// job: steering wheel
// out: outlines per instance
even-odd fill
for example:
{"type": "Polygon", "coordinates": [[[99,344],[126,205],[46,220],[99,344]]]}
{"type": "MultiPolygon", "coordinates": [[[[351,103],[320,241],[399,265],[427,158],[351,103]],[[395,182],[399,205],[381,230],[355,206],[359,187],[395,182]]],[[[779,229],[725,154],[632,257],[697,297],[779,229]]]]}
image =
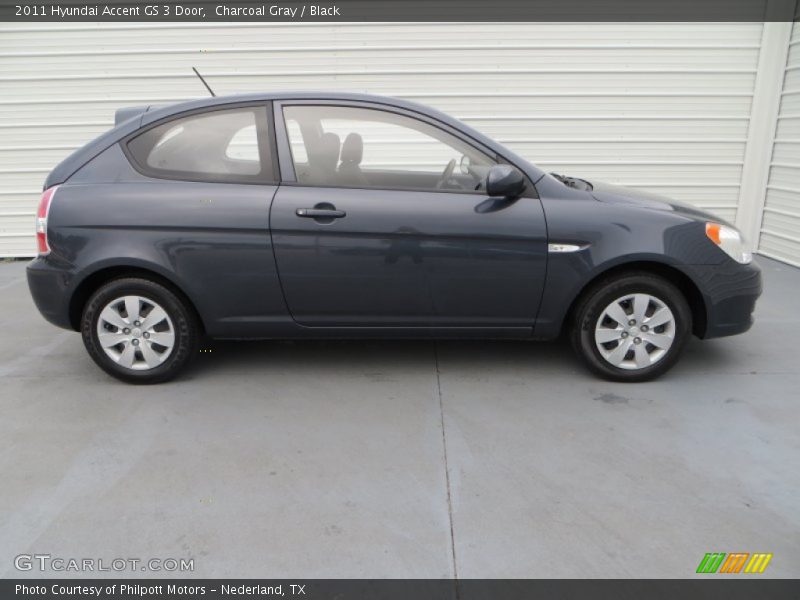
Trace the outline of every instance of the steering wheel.
{"type": "Polygon", "coordinates": [[[441,189],[445,186],[447,182],[452,176],[456,166],[456,159],[451,159],[446,166],[436,186],[437,189],[441,189]]]}

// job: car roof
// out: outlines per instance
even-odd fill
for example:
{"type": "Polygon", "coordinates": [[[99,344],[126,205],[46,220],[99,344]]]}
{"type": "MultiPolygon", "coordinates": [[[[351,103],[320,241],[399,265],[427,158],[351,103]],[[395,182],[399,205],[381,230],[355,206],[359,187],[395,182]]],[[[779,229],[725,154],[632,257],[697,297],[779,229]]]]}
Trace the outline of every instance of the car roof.
{"type": "Polygon", "coordinates": [[[426,105],[394,97],[372,94],[352,92],[299,91],[286,91],[282,92],[266,92],[239,94],[201,98],[169,105],[152,105],[148,107],[144,107],[143,116],[140,127],[161,119],[181,112],[230,104],[264,101],[310,100],[353,102],[361,102],[385,105],[430,115],[459,129],[463,129],[465,125],[448,115],[426,105]]]}
{"type": "Polygon", "coordinates": [[[166,105],[151,105],[122,109],[117,114],[118,125],[71,154],[50,173],[45,183],[45,188],[64,182],[84,165],[109,147],[138,130],[159,120],[189,111],[231,104],[266,101],[307,100],[361,102],[384,105],[419,113],[433,118],[458,130],[517,165],[524,166],[529,177],[535,182],[545,173],[541,170],[492,139],[462,122],[438,110],[422,104],[394,97],[363,93],[348,92],[301,91],[286,91],[282,92],[263,92],[207,97],[166,105]]]}
{"type": "Polygon", "coordinates": [[[325,100],[358,101],[385,104],[405,108],[421,109],[426,112],[434,109],[424,105],[394,97],[367,93],[351,92],[305,91],[300,90],[294,91],[245,93],[201,98],[169,105],[151,106],[151,110],[158,108],[178,112],[200,108],[235,103],[266,101],[299,100],[325,100]]]}

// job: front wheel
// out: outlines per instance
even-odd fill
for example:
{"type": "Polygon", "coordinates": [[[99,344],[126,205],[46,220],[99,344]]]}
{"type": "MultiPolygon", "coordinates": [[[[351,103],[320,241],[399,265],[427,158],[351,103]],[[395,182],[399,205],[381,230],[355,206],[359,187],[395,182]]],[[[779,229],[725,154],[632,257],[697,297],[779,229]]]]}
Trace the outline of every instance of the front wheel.
{"type": "Polygon", "coordinates": [[[571,341],[574,349],[593,372],[609,380],[627,382],[636,382],[650,380],[662,375],[676,363],[692,329],[691,311],[683,294],[675,285],[663,278],[645,273],[630,273],[602,281],[588,290],[577,306],[572,324],[571,341]]]}
{"type": "Polygon", "coordinates": [[[159,383],[173,378],[197,353],[200,333],[198,324],[193,312],[175,293],[154,281],[138,278],[125,278],[110,281],[95,292],[84,309],[81,326],[82,337],[89,355],[104,371],[121,380],[132,383],[159,383]]]}

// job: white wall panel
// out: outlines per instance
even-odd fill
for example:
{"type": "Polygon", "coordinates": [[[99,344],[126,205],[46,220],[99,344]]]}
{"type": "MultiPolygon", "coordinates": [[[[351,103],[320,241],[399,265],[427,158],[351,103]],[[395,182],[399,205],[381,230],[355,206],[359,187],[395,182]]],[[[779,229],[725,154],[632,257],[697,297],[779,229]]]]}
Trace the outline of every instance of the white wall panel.
{"type": "MultiPolygon", "coordinates": [[[[755,23],[623,24],[303,24],[4,24],[0,31],[0,256],[33,254],[33,216],[44,176],[60,159],[113,124],[113,112],[121,106],[174,102],[204,95],[205,90],[189,68],[196,65],[219,94],[283,89],[322,89],[390,94],[429,104],[461,118],[545,168],[569,174],[642,187],[705,207],[730,220],[735,216],[763,25],[755,23]]],[[[783,126],[800,140],[800,124],[787,121],[783,126]]],[[[800,114],[800,96],[791,98],[800,114]]]]}
{"type": "Polygon", "coordinates": [[[800,267],[800,26],[795,22],[792,31],[773,149],[772,154],[760,233],[759,248],[760,253],[800,267]]]}

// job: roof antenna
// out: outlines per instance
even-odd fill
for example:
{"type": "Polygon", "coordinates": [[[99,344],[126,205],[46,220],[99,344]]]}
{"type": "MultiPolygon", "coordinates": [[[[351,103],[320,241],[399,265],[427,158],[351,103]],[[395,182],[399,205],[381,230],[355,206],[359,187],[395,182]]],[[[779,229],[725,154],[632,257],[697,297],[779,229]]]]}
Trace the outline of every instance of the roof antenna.
{"type": "Polygon", "coordinates": [[[213,91],[206,81],[194,66],[192,69],[202,82],[212,97],[216,97],[215,93],[213,91]]]}

